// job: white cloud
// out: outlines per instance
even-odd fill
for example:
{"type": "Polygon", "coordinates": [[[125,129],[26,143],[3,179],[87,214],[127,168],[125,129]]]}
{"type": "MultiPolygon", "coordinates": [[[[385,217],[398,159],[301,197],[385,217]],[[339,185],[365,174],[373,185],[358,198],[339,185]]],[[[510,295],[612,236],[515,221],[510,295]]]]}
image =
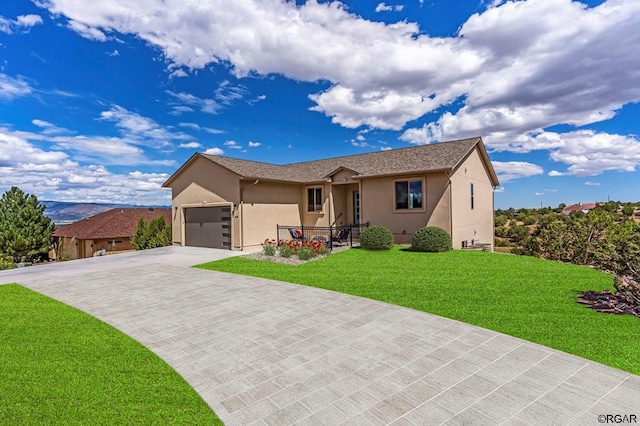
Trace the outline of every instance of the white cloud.
{"type": "Polygon", "coordinates": [[[177,69],[173,71],[172,71],[169,76],[170,79],[175,78],[181,78],[186,77],[189,75],[182,69],[177,69]]]}
{"type": "Polygon", "coordinates": [[[24,96],[31,94],[33,90],[30,85],[21,78],[14,78],[3,73],[0,73],[0,100],[7,100],[9,101],[19,97],[24,96]]]}
{"type": "Polygon", "coordinates": [[[392,149],[392,148],[387,146],[384,146],[380,147],[380,150],[383,151],[388,151],[392,149]]]}
{"type": "Polygon", "coordinates": [[[543,196],[544,194],[544,192],[537,192],[533,195],[538,196],[543,196]]]}
{"type": "Polygon", "coordinates": [[[588,186],[600,186],[601,184],[597,182],[589,181],[585,182],[585,185],[588,186]]]}
{"type": "Polygon", "coordinates": [[[200,143],[193,141],[195,142],[181,143],[179,146],[179,148],[183,148],[194,149],[200,148],[202,145],[200,143]]]}
{"type": "Polygon", "coordinates": [[[383,2],[378,4],[375,9],[375,12],[394,11],[401,11],[404,9],[404,5],[387,5],[383,2]]]}
{"type": "Polygon", "coordinates": [[[183,93],[177,93],[170,91],[166,92],[173,97],[175,101],[181,103],[178,105],[173,107],[174,112],[190,112],[194,109],[190,107],[196,107],[202,112],[209,114],[216,114],[221,107],[214,99],[208,99],[200,98],[194,95],[182,92],[183,93]]]}
{"type": "Polygon", "coordinates": [[[172,131],[149,118],[128,110],[118,105],[113,105],[110,110],[103,111],[100,116],[101,120],[114,122],[117,127],[121,130],[122,134],[130,138],[131,142],[136,144],[156,147],[165,147],[170,145],[172,141],[182,141],[191,138],[187,135],[179,132],[177,133],[172,131]]]}
{"type": "Polygon", "coordinates": [[[40,200],[55,199],[61,201],[106,202],[120,202],[129,203],[133,200],[139,204],[170,204],[171,191],[161,188],[161,184],[170,176],[164,173],[149,173],[135,172],[123,174],[112,173],[104,167],[93,164],[83,165],[69,157],[69,153],[60,151],[53,145],[54,149],[48,150],[39,147],[27,137],[37,141],[39,135],[13,131],[0,127],[0,193],[12,186],[17,186],[29,193],[36,194],[40,200]]]}
{"type": "Polygon", "coordinates": [[[224,145],[231,149],[242,149],[242,146],[237,143],[237,142],[233,140],[229,140],[225,142],[224,141],[224,145]]]}
{"type": "Polygon", "coordinates": [[[15,20],[10,19],[0,16],[0,31],[11,35],[14,31],[18,31],[24,33],[29,32],[30,29],[35,26],[43,23],[42,18],[38,15],[32,14],[27,15],[22,15],[18,16],[15,20]]]}
{"type": "Polygon", "coordinates": [[[548,173],[548,176],[553,177],[565,176],[567,174],[554,170],[553,170],[548,173]]]}
{"type": "Polygon", "coordinates": [[[492,161],[493,166],[498,176],[498,178],[502,183],[512,180],[520,178],[533,176],[542,174],[544,171],[542,167],[528,162],[520,162],[514,161],[508,162],[492,161]]]}
{"type": "MultiPolygon", "coordinates": [[[[543,131],[556,124],[579,126],[610,119],[625,105],[640,101],[640,83],[637,71],[637,47],[640,43],[640,1],[608,0],[593,8],[572,0],[483,1],[486,10],[473,14],[452,37],[430,37],[415,23],[405,21],[389,24],[364,20],[337,2],[298,2],[274,0],[230,2],[224,0],[167,2],[163,0],[91,2],[71,0],[43,0],[37,4],[68,21],[70,28],[84,36],[99,40],[114,32],[135,35],[162,51],[170,69],[196,70],[223,61],[236,77],[280,75],[299,81],[328,81],[329,88],[310,95],[314,110],[325,114],[335,123],[348,128],[364,127],[397,130],[431,112],[439,117],[421,126],[405,130],[402,140],[422,144],[447,139],[481,135],[491,150],[525,152],[550,149],[553,160],[568,164],[568,170],[555,173],[585,175],[610,170],[633,170],[638,163],[633,152],[617,166],[608,151],[601,160],[596,149],[576,140],[574,135],[543,131]],[[438,109],[456,102],[462,106],[457,112],[441,113],[438,109]]],[[[185,93],[171,94],[179,102],[172,107],[175,115],[198,108],[214,114],[225,103],[245,97],[242,86],[227,83],[216,90],[212,99],[201,99],[185,93]]],[[[617,135],[605,135],[619,147],[635,147],[633,138],[617,135]]]]}
{"type": "Polygon", "coordinates": [[[224,153],[225,152],[221,149],[216,147],[212,148],[210,148],[205,151],[204,150],[204,154],[215,155],[223,155],[224,153]]]}
{"type": "Polygon", "coordinates": [[[178,126],[188,128],[194,130],[200,131],[202,130],[200,126],[196,123],[188,122],[183,122],[178,124],[180,125],[178,126]]]}
{"type": "Polygon", "coordinates": [[[119,51],[116,49],[112,51],[107,53],[108,56],[115,57],[120,55],[119,51]]]}
{"type": "Polygon", "coordinates": [[[498,187],[494,189],[494,193],[503,193],[505,192],[505,188],[503,187],[498,187]]]}
{"type": "Polygon", "coordinates": [[[203,130],[208,133],[213,134],[221,134],[225,133],[225,131],[213,128],[208,127],[204,127],[203,130]]]}
{"type": "Polygon", "coordinates": [[[69,130],[62,128],[58,127],[51,123],[46,121],[37,119],[33,119],[32,124],[38,127],[43,129],[41,133],[49,135],[52,134],[60,134],[69,133],[69,130]]]}
{"type": "Polygon", "coordinates": [[[258,147],[262,145],[262,143],[258,142],[249,141],[248,146],[251,147],[258,147]]]}

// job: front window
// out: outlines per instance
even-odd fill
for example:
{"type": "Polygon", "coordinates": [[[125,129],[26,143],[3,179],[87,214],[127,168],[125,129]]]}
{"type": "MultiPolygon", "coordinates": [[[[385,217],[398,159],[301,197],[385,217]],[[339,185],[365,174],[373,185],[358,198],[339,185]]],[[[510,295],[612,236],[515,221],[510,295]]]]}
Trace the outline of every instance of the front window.
{"type": "Polygon", "coordinates": [[[474,196],[474,185],[472,182],[470,185],[470,194],[471,208],[473,211],[475,203],[474,196]]]}
{"type": "Polygon", "coordinates": [[[423,209],[423,179],[418,180],[396,181],[395,184],[395,192],[396,210],[400,210],[423,209]]]}
{"type": "Polygon", "coordinates": [[[322,212],[322,187],[313,187],[307,189],[307,201],[308,205],[307,212],[322,212]]]}

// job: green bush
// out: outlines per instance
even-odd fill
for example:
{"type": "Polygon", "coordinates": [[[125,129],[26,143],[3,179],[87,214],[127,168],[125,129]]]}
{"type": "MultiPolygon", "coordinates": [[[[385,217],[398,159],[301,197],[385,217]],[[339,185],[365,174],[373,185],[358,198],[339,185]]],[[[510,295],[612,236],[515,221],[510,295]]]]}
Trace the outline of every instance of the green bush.
{"type": "Polygon", "coordinates": [[[16,264],[13,261],[12,257],[10,256],[5,255],[4,253],[0,253],[0,270],[4,270],[16,268],[16,264]]]}
{"type": "Polygon", "coordinates": [[[277,249],[277,244],[275,240],[271,240],[267,239],[263,244],[262,242],[263,249],[263,253],[268,256],[275,256],[277,249]]]}
{"type": "Polygon", "coordinates": [[[420,229],[413,235],[411,248],[415,251],[426,252],[443,252],[451,250],[452,244],[451,236],[447,232],[441,228],[432,226],[428,226],[420,229]]]}
{"type": "Polygon", "coordinates": [[[278,249],[280,256],[284,258],[287,258],[291,257],[294,252],[294,251],[291,246],[285,243],[279,246],[278,249]]]}
{"type": "Polygon", "coordinates": [[[373,225],[363,230],[360,235],[360,243],[362,248],[372,250],[388,250],[392,248],[394,244],[394,238],[392,232],[384,226],[378,225],[373,225]]]}
{"type": "Polygon", "coordinates": [[[316,255],[314,251],[311,247],[307,246],[302,246],[298,251],[297,255],[300,260],[308,260],[316,256],[316,255]]]}

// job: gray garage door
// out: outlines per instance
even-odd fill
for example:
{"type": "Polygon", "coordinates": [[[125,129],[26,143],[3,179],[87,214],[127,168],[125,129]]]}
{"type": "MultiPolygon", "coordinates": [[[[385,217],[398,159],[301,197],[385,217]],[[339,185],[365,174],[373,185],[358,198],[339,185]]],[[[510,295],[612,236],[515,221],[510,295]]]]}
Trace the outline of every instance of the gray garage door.
{"type": "Polygon", "coordinates": [[[185,245],[190,246],[231,249],[231,206],[225,206],[223,207],[207,207],[189,208],[185,209],[185,245]]]}

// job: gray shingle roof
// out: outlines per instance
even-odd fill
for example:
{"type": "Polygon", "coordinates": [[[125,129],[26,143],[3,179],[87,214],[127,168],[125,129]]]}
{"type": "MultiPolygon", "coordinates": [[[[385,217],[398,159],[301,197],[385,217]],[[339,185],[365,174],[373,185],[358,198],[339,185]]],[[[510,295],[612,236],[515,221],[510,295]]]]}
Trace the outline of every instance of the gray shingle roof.
{"type": "Polygon", "coordinates": [[[427,145],[339,157],[282,165],[198,153],[194,155],[175,172],[162,186],[167,188],[196,158],[204,158],[229,170],[242,178],[301,183],[321,182],[339,170],[346,169],[355,171],[358,177],[382,176],[455,170],[477,145],[484,160],[491,181],[494,186],[499,184],[497,177],[480,137],[470,138],[427,145]]]}
{"type": "Polygon", "coordinates": [[[242,177],[294,182],[312,182],[324,180],[333,172],[342,167],[356,171],[361,176],[370,176],[400,174],[446,170],[453,170],[482,139],[478,137],[434,144],[332,158],[283,165],[279,165],[206,154],[199,154],[204,157],[226,168],[242,177]]]}

